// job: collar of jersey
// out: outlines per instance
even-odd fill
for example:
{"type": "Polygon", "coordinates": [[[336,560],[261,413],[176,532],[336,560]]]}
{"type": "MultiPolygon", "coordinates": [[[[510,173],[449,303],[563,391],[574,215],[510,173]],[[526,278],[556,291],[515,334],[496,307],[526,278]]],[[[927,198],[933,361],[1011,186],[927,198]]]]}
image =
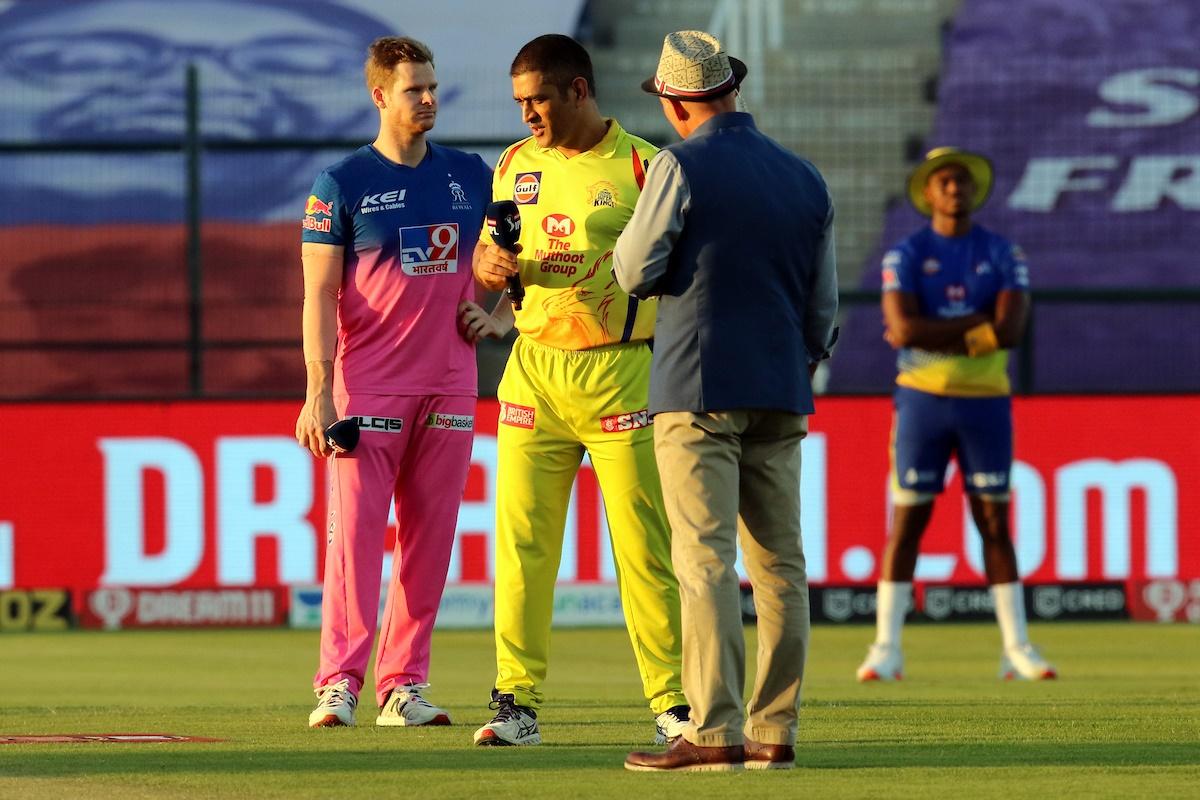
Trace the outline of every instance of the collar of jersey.
{"type": "Polygon", "coordinates": [[[369,143],[365,146],[377,162],[395,171],[418,169],[423,166],[433,158],[433,143],[426,139],[427,150],[425,155],[420,163],[415,166],[410,166],[393,162],[380,153],[372,143],[369,143]]]}
{"type": "MultiPolygon", "coordinates": [[[[623,132],[621,127],[615,118],[604,118],[608,125],[608,129],[604,137],[592,148],[577,155],[592,155],[602,158],[610,158],[616,152],[619,138],[623,132]]],[[[544,153],[551,151],[566,159],[556,148],[537,148],[544,153]]]]}

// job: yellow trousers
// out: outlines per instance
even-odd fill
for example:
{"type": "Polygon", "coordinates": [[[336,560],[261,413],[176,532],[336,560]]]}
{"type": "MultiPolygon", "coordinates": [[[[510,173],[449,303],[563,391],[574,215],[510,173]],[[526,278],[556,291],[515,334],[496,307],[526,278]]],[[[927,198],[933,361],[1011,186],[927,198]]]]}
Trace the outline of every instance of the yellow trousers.
{"type": "Polygon", "coordinates": [[[521,337],[515,344],[498,391],[501,407],[498,442],[495,630],[498,672],[495,687],[500,692],[513,694],[517,704],[537,708],[544,701],[554,589],[561,558],[564,527],[571,487],[585,451],[589,454],[604,499],[623,611],[645,695],[654,714],[685,703],[681,681],[681,642],[678,585],[672,569],[670,537],[655,459],[652,429],[646,414],[651,353],[644,343],[622,344],[582,351],[569,351],[543,346],[521,337]]]}

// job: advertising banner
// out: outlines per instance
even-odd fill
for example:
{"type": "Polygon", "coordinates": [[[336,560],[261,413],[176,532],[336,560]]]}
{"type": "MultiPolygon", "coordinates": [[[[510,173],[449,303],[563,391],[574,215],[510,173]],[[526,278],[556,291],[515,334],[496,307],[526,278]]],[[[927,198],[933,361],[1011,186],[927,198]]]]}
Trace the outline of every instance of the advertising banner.
{"type": "MultiPolygon", "coordinates": [[[[325,556],[326,466],[297,445],[291,434],[298,404],[285,402],[162,403],[0,405],[6,431],[20,431],[29,445],[5,461],[0,488],[0,590],[60,587],[72,590],[81,611],[101,620],[87,593],[100,588],[195,590],[319,585],[325,556]]],[[[1200,473],[1200,397],[1082,398],[1016,399],[1016,458],[1012,476],[1014,537],[1020,573],[1028,584],[1200,580],[1200,494],[1195,491],[1200,473]]],[[[888,519],[887,471],[891,406],[885,398],[820,399],[803,452],[802,527],[810,579],[815,586],[870,586],[877,579],[888,519]]],[[[489,587],[492,579],[498,403],[484,399],[478,406],[472,463],[461,507],[448,584],[489,587]]],[[[980,545],[953,466],[917,562],[917,581],[935,586],[977,586],[985,583],[980,545]]],[[[603,505],[593,471],[585,459],[574,488],[567,519],[560,583],[585,587],[616,583],[603,505]]],[[[474,619],[490,613],[477,599],[462,597],[460,611],[474,619]]],[[[560,609],[588,617],[607,600],[588,596],[577,609],[560,609]]],[[[394,531],[383,537],[383,575],[390,574],[394,531]]],[[[832,611],[867,603],[838,596],[828,601],[832,611]]]]}

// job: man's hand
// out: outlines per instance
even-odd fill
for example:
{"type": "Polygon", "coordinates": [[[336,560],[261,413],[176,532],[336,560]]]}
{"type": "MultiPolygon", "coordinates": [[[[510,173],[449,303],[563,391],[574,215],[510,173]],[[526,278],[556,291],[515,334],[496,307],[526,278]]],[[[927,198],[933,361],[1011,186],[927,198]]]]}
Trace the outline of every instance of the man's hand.
{"type": "Polygon", "coordinates": [[[460,334],[469,342],[474,343],[484,338],[501,339],[512,329],[513,325],[511,318],[504,320],[498,319],[487,312],[480,306],[470,301],[463,301],[458,308],[459,317],[458,321],[460,334]]]}
{"type": "MultiPolygon", "coordinates": [[[[492,291],[504,291],[508,277],[519,273],[516,254],[494,244],[484,245],[480,243],[474,255],[473,270],[477,281],[486,288],[492,291]]],[[[517,245],[518,253],[521,245],[517,245]]]]}
{"type": "Polygon", "coordinates": [[[320,392],[307,398],[296,421],[296,438],[299,444],[312,452],[314,456],[321,458],[329,456],[333,452],[325,440],[324,430],[338,419],[331,392],[320,392]]]}

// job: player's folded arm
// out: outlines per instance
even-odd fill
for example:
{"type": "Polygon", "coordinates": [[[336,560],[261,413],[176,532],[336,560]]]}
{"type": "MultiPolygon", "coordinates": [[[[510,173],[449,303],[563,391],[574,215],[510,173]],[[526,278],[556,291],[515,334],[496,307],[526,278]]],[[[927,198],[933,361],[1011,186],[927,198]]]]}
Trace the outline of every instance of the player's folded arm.
{"type": "Polygon", "coordinates": [[[883,293],[881,304],[889,342],[894,348],[914,347],[932,351],[958,353],[966,352],[963,337],[967,331],[990,320],[986,315],[976,313],[951,319],[935,319],[920,315],[917,296],[913,293],[899,290],[888,290],[883,293]]]}

